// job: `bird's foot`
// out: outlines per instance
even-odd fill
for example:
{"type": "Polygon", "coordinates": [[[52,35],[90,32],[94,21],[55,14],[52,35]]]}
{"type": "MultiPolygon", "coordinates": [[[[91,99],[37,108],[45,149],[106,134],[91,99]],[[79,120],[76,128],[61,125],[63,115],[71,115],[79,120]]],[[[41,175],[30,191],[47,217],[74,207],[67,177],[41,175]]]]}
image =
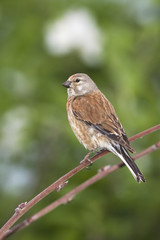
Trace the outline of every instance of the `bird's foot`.
{"type": "Polygon", "coordinates": [[[94,151],[90,151],[84,158],[81,162],[80,160],[80,164],[82,164],[86,162],[88,162],[90,166],[94,163],[92,161],[89,157],[92,153],[94,151]]]}

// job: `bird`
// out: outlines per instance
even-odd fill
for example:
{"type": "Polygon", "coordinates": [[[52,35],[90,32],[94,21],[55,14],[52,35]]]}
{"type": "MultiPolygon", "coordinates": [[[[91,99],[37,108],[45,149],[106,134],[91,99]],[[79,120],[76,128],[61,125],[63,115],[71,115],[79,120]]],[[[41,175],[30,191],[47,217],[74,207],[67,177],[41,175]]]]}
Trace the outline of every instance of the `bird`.
{"type": "Polygon", "coordinates": [[[85,148],[89,150],[89,153],[85,156],[89,156],[92,152],[99,151],[108,150],[119,157],[129,169],[135,179],[139,182],[145,182],[145,179],[142,173],[128,152],[129,151],[133,154],[134,150],[131,146],[127,136],[119,119],[116,113],[114,108],[110,102],[105,96],[98,88],[94,81],[85,73],[77,73],[70,76],[62,85],[67,88],[68,96],[66,107],[69,122],[71,127],[73,131],[80,143],[84,145],[85,148]]]}

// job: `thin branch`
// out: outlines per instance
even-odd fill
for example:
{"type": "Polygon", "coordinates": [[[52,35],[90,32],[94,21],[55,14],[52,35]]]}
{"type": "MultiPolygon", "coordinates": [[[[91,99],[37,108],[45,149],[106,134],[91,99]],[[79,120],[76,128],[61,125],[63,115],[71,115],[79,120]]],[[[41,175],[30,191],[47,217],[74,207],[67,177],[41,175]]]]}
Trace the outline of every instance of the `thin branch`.
{"type": "MultiPolygon", "coordinates": [[[[83,163],[70,171],[56,181],[36,196],[26,204],[24,203],[20,204],[16,209],[14,214],[13,215],[4,225],[0,230],[0,239],[2,239],[6,231],[23,215],[36,204],[41,200],[52,192],[56,189],[60,189],[58,188],[62,185],[69,179],[77,173],[79,172],[89,164],[88,162],[83,162],[83,163]]],[[[159,129],[160,129],[160,124],[157,125],[138,134],[130,138],[129,140],[132,141],[136,140],[138,138],[142,137],[159,129]]],[[[108,153],[106,150],[102,152],[97,154],[90,159],[93,163],[95,161],[104,155],[108,153]]]]}
{"type": "Polygon", "coordinates": [[[146,130],[135,135],[129,138],[129,140],[130,142],[135,140],[139,138],[141,138],[151,133],[160,129],[160,124],[159,124],[155,126],[146,130]]]}
{"type": "MultiPolygon", "coordinates": [[[[106,166],[100,169],[97,174],[92,177],[72,190],[68,193],[66,194],[62,197],[58,199],[31,217],[23,221],[15,226],[6,233],[4,237],[7,237],[20,230],[28,226],[35,221],[41,217],[45,215],[59,206],[63,204],[65,204],[71,201],[75,196],[77,194],[88,187],[101,179],[106,176],[124,166],[126,165],[122,162],[120,163],[115,165],[111,167],[110,166],[106,166]]],[[[142,151],[134,156],[133,159],[136,160],[160,148],[160,142],[159,142],[155,144],[142,151]]]]}

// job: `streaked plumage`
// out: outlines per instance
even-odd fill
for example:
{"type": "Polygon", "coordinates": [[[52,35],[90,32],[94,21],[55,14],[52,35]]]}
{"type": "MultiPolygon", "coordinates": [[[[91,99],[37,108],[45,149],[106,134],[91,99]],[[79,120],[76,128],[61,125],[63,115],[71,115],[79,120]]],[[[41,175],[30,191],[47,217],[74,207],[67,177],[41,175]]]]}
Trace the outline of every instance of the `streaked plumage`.
{"type": "Polygon", "coordinates": [[[145,181],[144,177],[133,160],[130,156],[126,149],[133,153],[134,151],[130,144],[126,134],[118,118],[112,105],[109,101],[101,92],[96,85],[88,75],[80,73],[71,76],[63,85],[68,88],[68,92],[67,111],[69,122],[75,134],[78,139],[85,147],[87,149],[91,151],[106,149],[112,152],[116,155],[122,159],[133,175],[138,182],[145,181]]]}

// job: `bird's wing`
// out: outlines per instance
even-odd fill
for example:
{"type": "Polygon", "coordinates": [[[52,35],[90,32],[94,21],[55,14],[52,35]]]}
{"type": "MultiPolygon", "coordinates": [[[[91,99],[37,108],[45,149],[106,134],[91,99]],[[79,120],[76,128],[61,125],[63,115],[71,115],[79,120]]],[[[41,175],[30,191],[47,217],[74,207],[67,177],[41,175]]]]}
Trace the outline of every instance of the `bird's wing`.
{"type": "Polygon", "coordinates": [[[121,145],[128,148],[131,152],[135,152],[134,151],[130,145],[126,134],[118,118],[112,105],[108,100],[100,91],[96,91],[96,92],[80,96],[75,97],[72,102],[72,111],[74,115],[78,120],[82,121],[91,126],[99,132],[107,137],[112,140],[119,143],[121,145]]]}

